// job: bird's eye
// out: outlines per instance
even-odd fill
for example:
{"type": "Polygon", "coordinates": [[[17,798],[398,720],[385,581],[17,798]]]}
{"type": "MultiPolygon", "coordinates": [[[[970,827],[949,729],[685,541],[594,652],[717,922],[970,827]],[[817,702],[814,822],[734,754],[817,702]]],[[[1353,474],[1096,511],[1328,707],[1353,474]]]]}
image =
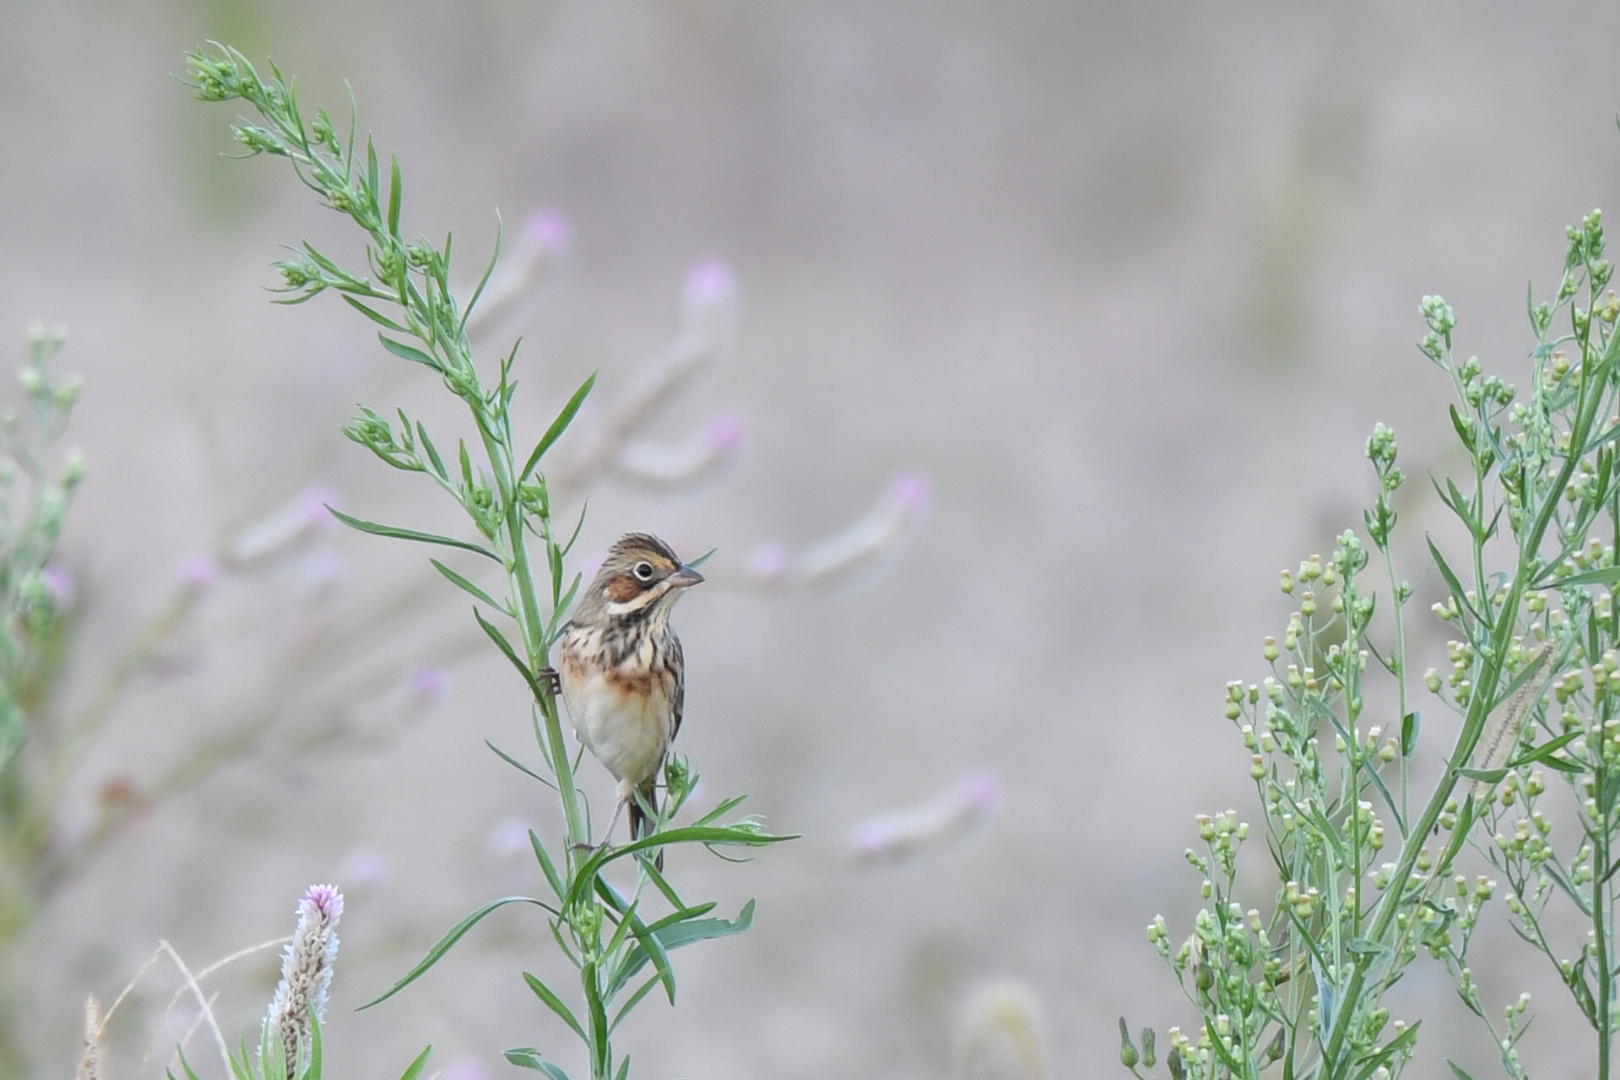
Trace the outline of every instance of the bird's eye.
{"type": "Polygon", "coordinates": [[[632,571],[633,575],[641,582],[650,582],[654,575],[654,569],[650,563],[645,560],[636,564],[632,571]]]}

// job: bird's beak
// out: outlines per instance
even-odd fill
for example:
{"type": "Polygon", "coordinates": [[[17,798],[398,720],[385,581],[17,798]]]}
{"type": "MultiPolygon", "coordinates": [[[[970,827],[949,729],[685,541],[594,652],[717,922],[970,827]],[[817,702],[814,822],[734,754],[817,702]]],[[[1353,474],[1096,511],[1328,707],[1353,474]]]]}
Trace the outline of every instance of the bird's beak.
{"type": "Polygon", "coordinates": [[[666,579],[672,588],[685,588],[701,583],[706,579],[696,570],[683,565],[666,579]]]}

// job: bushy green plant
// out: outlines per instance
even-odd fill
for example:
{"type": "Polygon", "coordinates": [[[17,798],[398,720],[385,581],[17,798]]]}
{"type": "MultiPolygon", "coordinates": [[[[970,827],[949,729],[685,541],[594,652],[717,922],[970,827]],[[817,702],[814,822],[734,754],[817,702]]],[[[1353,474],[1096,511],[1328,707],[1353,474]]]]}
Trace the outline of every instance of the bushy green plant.
{"type": "MultiPolygon", "coordinates": [[[[1420,1020],[1392,1017],[1384,996],[1422,952],[1446,965],[1465,1004],[1486,1023],[1509,1077],[1526,1076],[1516,1045],[1528,1022],[1526,994],[1495,1010],[1487,1004],[1467,962],[1480,909],[1504,887],[1496,880],[1457,873],[1465,847],[1476,848],[1506,883],[1506,904],[1517,934],[1551,961],[1594,1032],[1593,1073],[1608,1080],[1616,1015],[1615,909],[1620,871],[1620,617],[1610,591],[1620,580],[1620,418],[1620,301],[1611,289],[1600,214],[1595,211],[1569,232],[1564,271],[1553,299],[1528,304],[1535,341],[1520,389],[1452,351],[1456,316],[1440,297],[1424,297],[1422,352],[1450,378],[1457,396],[1449,421],[1470,466],[1465,477],[1434,480],[1435,492],[1468,537],[1460,551],[1426,538],[1426,549],[1445,596],[1431,612],[1450,630],[1450,670],[1412,677],[1408,602],[1415,591],[1395,571],[1396,494],[1403,485],[1394,433],[1379,424],[1365,447],[1379,486],[1362,534],[1346,531],[1329,559],[1313,556],[1282,578],[1282,590],[1298,602],[1280,642],[1267,637],[1263,651],[1273,673],[1258,684],[1229,683],[1225,710],[1250,750],[1265,843],[1278,885],[1270,910],[1244,909],[1237,898],[1264,886],[1239,881],[1239,850],[1252,831],[1234,812],[1199,818],[1201,849],[1187,851],[1206,899],[1190,935],[1177,943],[1160,917],[1147,933],[1201,1015],[1195,1033],[1171,1029],[1165,1064],[1172,1077],[1255,1077],[1279,1062],[1283,1076],[1351,1080],[1398,1075],[1414,1051],[1420,1020]],[[1435,783],[1415,790],[1408,765],[1420,747],[1420,712],[1412,698],[1424,689],[1462,721],[1435,783]],[[1556,834],[1539,800],[1554,772],[1573,789],[1580,812],[1556,834]],[[1546,909],[1553,903],[1572,904],[1589,933],[1572,948],[1556,945],[1546,930],[1546,909]]],[[[1122,1059],[1139,1078],[1153,1074],[1157,1055],[1152,1029],[1137,1043],[1121,1020],[1122,1059]]]]}
{"type": "MultiPolygon", "coordinates": [[[[327,206],[349,218],[365,235],[364,272],[356,272],[308,244],[279,266],[288,303],[304,302],[330,289],[379,328],[379,342],[388,353],[431,371],[466,407],[469,430],[453,444],[399,410],[392,417],[365,407],[344,433],[394,468],[424,475],[460,505],[471,522],[467,537],[453,537],[382,524],[333,511],[342,522],[364,532],[476,555],[490,573],[463,572],[434,558],[432,566],[473,600],[476,623],[511,664],[532,696],[532,724],[539,761],[532,766],[498,750],[507,762],[554,791],[561,805],[565,832],[549,840],[530,833],[545,896],[502,897],[479,908],[451,930],[381,1001],[423,974],[485,916],[504,905],[523,904],[545,912],[555,943],[579,973],[579,994],[571,1005],[556,988],[525,972],[527,986],[584,1046],[592,1080],[624,1080],[631,1057],[615,1053],[613,1032],[635,1006],[659,988],[674,1002],[676,982],[668,953],[682,945],[747,929],[752,903],[733,919],[711,917],[714,902],[688,903],[654,864],[658,848],[683,844],[754,847],[785,839],[768,834],[752,818],[729,818],[742,799],[728,798],[689,824],[674,825],[697,781],[684,759],[672,755],[663,774],[668,788],[654,834],[617,847],[591,848],[587,817],[561,724],[550,656],[582,579],[565,565],[580,526],[558,529],[543,464],[593,386],[594,375],[581,385],[538,438],[520,439],[512,418],[516,345],[497,362],[491,383],[475,363],[467,326],[497,263],[499,242],[470,298],[463,304],[450,290],[452,240],[408,239],[401,228],[403,181],[397,158],[384,170],[370,138],[358,149],[354,124],[342,135],[324,109],[305,119],[294,84],[275,69],[265,81],[238,51],[220,47],[191,54],[189,83],[204,102],[243,101],[259,116],[232,129],[249,154],[282,157],[327,206]],[[633,881],[614,884],[606,873],[618,863],[633,873],[633,881]]],[[[561,1080],[564,1069],[534,1047],[508,1050],[507,1059],[561,1080]]]]}

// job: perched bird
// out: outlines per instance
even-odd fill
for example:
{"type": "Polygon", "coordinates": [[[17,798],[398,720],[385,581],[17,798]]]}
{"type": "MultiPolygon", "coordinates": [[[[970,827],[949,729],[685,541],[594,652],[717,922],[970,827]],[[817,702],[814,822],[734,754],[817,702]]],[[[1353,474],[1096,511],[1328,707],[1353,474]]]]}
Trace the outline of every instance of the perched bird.
{"type": "Polygon", "coordinates": [[[701,574],[683,564],[667,544],[649,534],[633,533],[621,537],[611,548],[595,578],[579,602],[560,643],[558,663],[562,694],[578,738],[618,781],[617,805],[602,842],[610,838],[620,814],[628,804],[632,840],[650,833],[644,805],[655,810],[655,780],[683,718],[684,660],[680,642],[669,622],[672,607],[686,588],[704,581],[701,574]]]}

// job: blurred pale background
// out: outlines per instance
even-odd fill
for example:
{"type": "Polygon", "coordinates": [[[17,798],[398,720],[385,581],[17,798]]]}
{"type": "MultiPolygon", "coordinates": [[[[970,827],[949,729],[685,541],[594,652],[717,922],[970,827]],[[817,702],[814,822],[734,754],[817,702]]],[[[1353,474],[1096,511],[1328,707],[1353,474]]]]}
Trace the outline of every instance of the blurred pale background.
{"type": "MultiPolygon", "coordinates": [[[[743,868],[684,854],[671,867],[689,894],[760,900],[753,932],[680,955],[681,1007],[645,1006],[621,1037],[647,1075],[950,1077],[960,1009],[989,979],[1016,979],[1038,1004],[1051,1077],[1117,1076],[1115,1023],[1193,1023],[1142,933],[1157,911],[1185,934],[1198,882],[1181,857],[1196,812],[1254,806],[1243,748],[1221,715],[1223,681],[1264,675],[1258,645],[1287,618],[1275,574],[1358,522],[1372,483],[1360,446],[1376,420],[1396,427],[1410,477],[1449,466],[1444,379],[1414,350],[1421,294],[1441,291],[1460,313],[1459,349],[1518,379],[1527,345],[1524,283],[1556,280],[1566,223],[1616,200],[1620,8],[1605,4],[1522,4],[862,3],[8,0],[0,26],[0,331],[16,343],[32,318],[70,326],[64,364],[88,385],[71,434],[92,465],[64,545],[85,612],[67,696],[79,701],[169,593],[177,568],[314,484],[355,512],[423,527],[458,527],[443,500],[333,435],[356,401],[435,410],[436,387],[379,350],[365,324],[332,297],[292,310],[268,304],[278,244],[313,238],[353,260],[355,241],[276,161],[225,161],[233,107],[198,106],[172,78],[189,47],[216,38],[298,75],[305,100],[345,113],[347,77],[368,128],[405,166],[407,231],[455,235],[468,269],[506,221],[549,207],[568,219],[573,249],[543,297],[485,347],[489,359],[519,333],[525,419],[533,426],[593,367],[609,400],[677,328],[686,267],[719,256],[735,269],[740,299],[733,355],[659,430],[675,438],[717,414],[741,417],[745,439],[729,467],[694,490],[651,493],[605,482],[593,494],[584,547],[632,528],[659,531],[689,555],[717,546],[714,580],[680,606],[690,689],[680,746],[704,772],[708,796],[746,790],[773,827],[806,837],[743,868]],[[836,589],[769,596],[736,584],[750,550],[831,533],[908,470],[928,478],[930,509],[880,570],[836,589]],[[1005,797],[990,824],[905,865],[855,869],[844,853],[856,821],[931,797],[974,769],[998,774],[1005,797]]],[[[54,901],[28,944],[37,974],[27,1018],[43,1075],[71,1068],[83,993],[112,996],[164,936],[195,964],[287,931],[303,886],[334,878],[351,894],[327,1039],[332,1075],[394,1076],[426,1041],[467,1076],[508,1074],[501,1047],[564,1044],[516,971],[551,968],[542,925],[517,913],[497,917],[429,978],[378,1010],[348,1012],[404,971],[438,933],[485,898],[534,886],[490,841],[510,821],[551,827],[549,798],[479,745],[525,746],[521,688],[489,650],[467,648],[467,612],[417,549],[330,533],[282,565],[225,577],[134,684],[81,778],[80,819],[110,778],[138,785],[187,744],[262,701],[301,676],[298,642],[417,581],[431,591],[409,625],[364,626],[366,663],[445,666],[449,688],[426,706],[381,676],[374,700],[351,710],[374,746],[267,738],[252,753],[138,821],[54,901]]],[[[1422,1060],[1431,1076],[1442,1051],[1490,1071],[1481,1032],[1458,1021],[1442,976],[1414,974],[1403,1008],[1432,1013],[1422,1060]]],[[[219,981],[227,1030],[255,1023],[274,974],[268,959],[219,981]]],[[[1532,1072],[1561,1076],[1556,1040],[1578,1032],[1550,990],[1524,1052],[1532,1072]]],[[[1524,988],[1512,955],[1480,967],[1498,1001],[1524,988]]],[[[1415,529],[1435,516],[1420,492],[1404,507],[1415,529]]]]}

